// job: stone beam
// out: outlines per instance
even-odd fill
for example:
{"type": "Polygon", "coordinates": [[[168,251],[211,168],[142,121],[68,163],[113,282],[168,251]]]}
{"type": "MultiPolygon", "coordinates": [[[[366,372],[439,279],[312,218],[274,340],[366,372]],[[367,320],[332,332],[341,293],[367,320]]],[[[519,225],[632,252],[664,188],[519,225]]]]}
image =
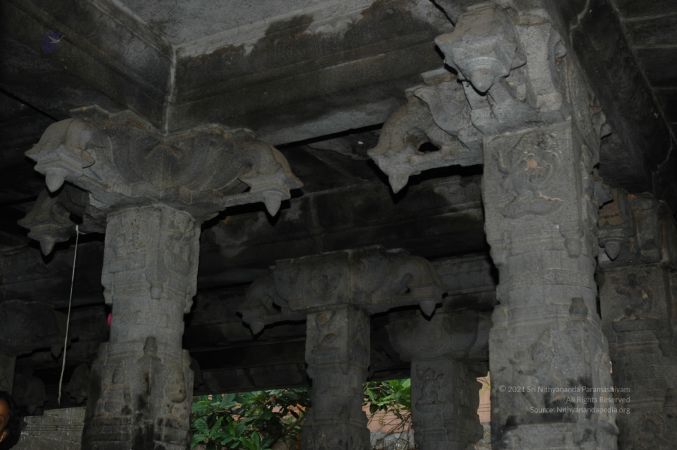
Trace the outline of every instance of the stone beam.
{"type": "MultiPolygon", "coordinates": [[[[235,284],[249,283],[262,274],[276,260],[369,245],[404,248],[410,252],[430,259],[486,251],[481,204],[480,178],[476,176],[451,176],[446,178],[426,180],[408,187],[405,195],[395,199],[383,183],[368,183],[303,195],[281,209],[278,218],[272,223],[264,210],[229,215],[204,230],[201,237],[200,268],[198,275],[198,292],[222,288],[235,284]]],[[[15,298],[40,300],[61,308],[66,305],[73,257],[72,248],[65,248],[65,244],[57,244],[58,251],[45,260],[34,248],[3,254],[0,262],[0,299],[15,298]]],[[[97,240],[97,233],[80,237],[74,295],[74,305],[82,305],[100,302],[100,285],[98,278],[102,267],[103,247],[97,240]]],[[[67,185],[58,193],[57,208],[83,212],[88,200],[78,201],[78,188],[67,185]]],[[[75,232],[71,224],[66,231],[75,232]]],[[[49,208],[47,217],[54,213],[49,208]]]]}
{"type": "Polygon", "coordinates": [[[162,124],[170,75],[172,49],[169,45],[133,18],[119,12],[112,4],[84,2],[69,0],[57,3],[32,1],[4,1],[0,7],[0,33],[8,69],[0,75],[0,87],[57,120],[67,118],[71,109],[94,103],[104,106],[108,109],[128,108],[136,111],[159,128],[162,124]],[[115,40],[125,41],[126,46],[112,45],[115,40]]]}
{"type": "MultiPolygon", "coordinates": [[[[114,306],[109,342],[102,344],[93,368],[82,446],[89,449],[184,449],[188,443],[193,377],[188,352],[182,351],[183,315],[190,310],[196,290],[200,224],[228,206],[262,201],[270,214],[276,214],[282,201],[290,197],[290,190],[302,186],[280,153],[245,130],[230,131],[218,126],[205,126],[175,134],[164,134],[131,112],[111,114],[98,108],[88,108],[74,112],[79,116],[52,124],[27,155],[37,162],[36,170],[45,175],[48,189],[55,192],[67,181],[88,192],[89,200],[83,214],[83,224],[88,227],[105,226],[106,232],[102,281],[106,303],[114,306]]],[[[43,242],[51,236],[38,233],[43,242]]]]}
{"type": "MultiPolygon", "coordinates": [[[[587,81],[594,90],[607,117],[613,133],[603,141],[600,151],[600,175],[610,184],[635,193],[652,192],[657,198],[667,201],[674,212],[677,204],[677,185],[673,176],[677,162],[677,158],[669,153],[671,139],[669,126],[656,101],[638,60],[637,49],[630,48],[631,32],[625,33],[624,28],[632,26],[630,21],[623,24],[619,12],[623,3],[633,5],[650,4],[643,2],[618,2],[614,0],[575,0],[569,1],[545,0],[544,5],[556,20],[556,24],[568,46],[576,55],[587,75],[587,81]]],[[[666,9],[655,3],[662,12],[666,9]]]]}
{"type": "Polygon", "coordinates": [[[416,81],[418,73],[436,66],[436,54],[427,51],[435,35],[453,29],[444,14],[429,2],[359,0],[329,1],[287,1],[284,8],[232,5],[232,13],[209,2],[166,8],[163,4],[103,2],[99,3],[71,1],[55,2],[10,0],[1,4],[3,53],[10,63],[0,78],[1,87],[59,119],[67,117],[70,109],[93,103],[132,109],[158,127],[170,131],[188,129],[204,123],[223,123],[260,130],[262,138],[278,145],[380,123],[398,106],[402,89],[416,81]]]}

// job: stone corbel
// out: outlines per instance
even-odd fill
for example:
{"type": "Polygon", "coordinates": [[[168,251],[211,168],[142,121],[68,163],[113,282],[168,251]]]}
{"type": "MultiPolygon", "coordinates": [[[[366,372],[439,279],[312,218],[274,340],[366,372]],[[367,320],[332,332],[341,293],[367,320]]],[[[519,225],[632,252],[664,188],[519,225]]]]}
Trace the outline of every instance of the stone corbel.
{"type": "Polygon", "coordinates": [[[439,70],[421,75],[426,83],[406,90],[407,103],[394,113],[383,126],[377,146],[369,151],[369,155],[389,178],[389,182],[394,192],[399,192],[407,183],[410,177],[432,168],[453,165],[467,166],[481,164],[481,137],[470,121],[470,110],[462,90],[453,76],[445,70],[439,70]]]}
{"type": "Polygon", "coordinates": [[[29,229],[28,236],[40,243],[41,250],[44,255],[50,254],[56,243],[65,242],[71,239],[75,232],[75,222],[71,219],[71,215],[83,217],[80,226],[80,230],[85,233],[94,232],[103,233],[101,212],[93,208],[87,208],[88,202],[88,193],[70,184],[53,194],[47,189],[43,190],[39,195],[36,201],[25,217],[18,221],[19,226],[29,229]]]}
{"type": "Polygon", "coordinates": [[[336,306],[353,305],[370,314],[374,314],[403,306],[419,305],[424,315],[431,316],[443,299],[444,289],[434,269],[426,259],[409,255],[403,251],[387,251],[380,248],[368,248],[359,250],[340,251],[290,260],[278,261],[270,273],[256,281],[248,288],[246,306],[240,312],[244,321],[256,335],[267,325],[280,322],[304,320],[306,313],[336,306]]]}
{"type": "Polygon", "coordinates": [[[457,71],[472,109],[472,123],[485,134],[495,134],[517,128],[521,128],[530,123],[535,124],[563,119],[561,111],[563,105],[562,86],[558,72],[560,60],[567,54],[559,35],[554,29],[548,19],[537,11],[518,12],[492,3],[485,3],[469,9],[460,17],[454,32],[439,36],[435,41],[445,56],[445,63],[457,71]]]}
{"type": "Polygon", "coordinates": [[[425,85],[414,87],[407,91],[407,104],[393,114],[385,124],[377,147],[369,151],[369,155],[388,176],[392,188],[396,192],[402,189],[410,176],[429,169],[457,165],[482,164],[484,140],[496,135],[558,123],[572,118],[580,129],[586,144],[583,158],[595,162],[600,139],[608,130],[602,131],[604,119],[573,60],[569,58],[560,36],[542,9],[518,11],[490,1],[469,8],[459,16],[454,31],[437,37],[435,42],[444,55],[446,66],[454,71],[455,75],[444,69],[424,74],[425,85]],[[421,144],[428,142],[438,151],[424,152],[421,144]]]}
{"type": "Polygon", "coordinates": [[[18,222],[19,225],[30,230],[27,236],[39,242],[42,253],[46,255],[51,253],[56,243],[68,241],[74,235],[75,225],[70,218],[70,213],[59,201],[59,197],[50,195],[47,190],[42,190],[33,206],[26,216],[18,222]]]}
{"type": "Polygon", "coordinates": [[[290,310],[286,301],[278,294],[275,284],[273,273],[270,272],[264,276],[257,279],[251,284],[246,293],[245,307],[239,311],[243,322],[249,326],[253,335],[257,335],[262,332],[265,327],[276,323],[292,321],[304,321],[306,317],[303,313],[290,310]]]}
{"type": "Polygon", "coordinates": [[[102,210],[117,206],[129,206],[154,203],[161,203],[190,212],[195,218],[204,220],[227,207],[250,203],[263,202],[271,215],[276,215],[282,201],[290,198],[290,190],[302,187],[301,183],[293,174],[283,156],[272,146],[258,140],[247,130],[229,130],[217,125],[207,125],[183,132],[165,135],[129,111],[112,114],[95,107],[76,110],[77,118],[64,120],[51,125],[27,155],[37,162],[36,170],[45,175],[48,188],[53,193],[68,181],[89,192],[91,206],[102,210]]]}

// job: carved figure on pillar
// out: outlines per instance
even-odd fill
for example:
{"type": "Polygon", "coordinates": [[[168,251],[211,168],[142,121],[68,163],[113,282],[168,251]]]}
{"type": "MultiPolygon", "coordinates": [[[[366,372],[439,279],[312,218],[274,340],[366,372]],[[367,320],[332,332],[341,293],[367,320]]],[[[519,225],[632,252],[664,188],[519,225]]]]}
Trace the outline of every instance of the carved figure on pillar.
{"type": "MultiPolygon", "coordinates": [[[[465,117],[481,134],[481,149],[484,171],[482,183],[487,241],[500,276],[490,342],[490,368],[492,379],[492,448],[525,450],[549,448],[574,449],[616,449],[616,430],[611,394],[600,395],[598,400],[609,407],[596,410],[578,409],[555,391],[576,388],[597,391],[612,388],[607,343],[601,329],[596,306],[595,260],[598,248],[596,228],[599,193],[595,191],[595,171],[604,120],[573,56],[569,54],[544,7],[502,2],[486,2],[469,8],[459,16],[453,32],[435,39],[448,67],[453,68],[471,111],[462,115],[463,104],[447,100],[447,105],[460,105],[446,110],[429,103],[435,123],[443,123],[445,117],[465,117]]],[[[466,157],[437,158],[435,167],[465,163],[466,157]]],[[[446,99],[447,88],[431,86],[439,94],[428,98],[446,99]]],[[[378,150],[379,154],[401,155],[397,146],[378,150]]],[[[378,163],[387,172],[387,162],[399,156],[378,163]]],[[[434,156],[418,155],[432,164],[434,156]]]]}
{"type": "Polygon", "coordinates": [[[196,290],[200,223],[229,206],[263,201],[270,214],[276,214],[283,200],[290,198],[290,190],[301,186],[282,155],[273,147],[258,140],[247,130],[227,130],[217,125],[200,127],[180,133],[165,135],[131,112],[111,114],[95,107],[75,111],[76,118],[61,121],[50,126],[28,156],[37,161],[36,170],[45,174],[48,190],[55,192],[67,181],[88,192],[89,200],[82,213],[95,225],[105,226],[106,233],[102,281],[106,303],[113,305],[113,318],[109,342],[102,345],[93,368],[82,448],[97,450],[148,449],[179,450],[187,447],[193,386],[193,378],[188,353],[182,350],[183,315],[190,310],[196,290]]]}

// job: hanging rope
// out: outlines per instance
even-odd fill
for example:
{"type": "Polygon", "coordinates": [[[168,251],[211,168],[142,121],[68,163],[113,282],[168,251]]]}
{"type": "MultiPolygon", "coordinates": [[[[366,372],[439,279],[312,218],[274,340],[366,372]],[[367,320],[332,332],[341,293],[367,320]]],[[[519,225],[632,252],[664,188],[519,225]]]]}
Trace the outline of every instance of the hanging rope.
{"type": "Polygon", "coordinates": [[[70,323],[72,303],[74,284],[75,273],[77,258],[79,239],[80,232],[79,231],[79,226],[76,224],[75,228],[76,236],[74,254],[73,260],[68,307],[66,326],[63,348],[62,364],[59,381],[58,390],[58,396],[57,401],[59,405],[61,405],[62,387],[66,364],[67,350],[68,344],[70,323]]]}

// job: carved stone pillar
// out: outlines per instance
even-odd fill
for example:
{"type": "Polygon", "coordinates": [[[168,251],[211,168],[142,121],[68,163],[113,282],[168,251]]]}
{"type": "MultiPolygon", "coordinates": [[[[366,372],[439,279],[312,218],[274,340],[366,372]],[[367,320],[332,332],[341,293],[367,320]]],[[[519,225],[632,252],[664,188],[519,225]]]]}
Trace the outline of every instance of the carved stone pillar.
{"type": "Polygon", "coordinates": [[[425,260],[400,251],[386,251],[377,247],[356,250],[341,251],[277,262],[270,274],[254,282],[247,292],[247,308],[243,313],[243,318],[257,334],[265,325],[288,320],[307,320],[306,360],[312,381],[311,406],[304,423],[303,446],[304,450],[366,450],[370,448],[366,417],[361,407],[363,396],[362,384],[366,381],[370,357],[370,315],[397,307],[418,304],[427,315],[431,315],[444,292],[432,266],[425,260]]]}
{"type": "Polygon", "coordinates": [[[500,278],[490,340],[490,368],[492,383],[492,437],[494,449],[616,449],[616,431],[611,393],[601,391],[612,389],[606,338],[602,334],[596,305],[595,258],[597,253],[596,214],[599,203],[593,180],[603,128],[603,118],[576,62],[561,38],[541,2],[494,2],[475,5],[460,15],[453,31],[434,40],[456,74],[425,74],[425,85],[410,89],[409,103],[389,120],[401,126],[385,127],[378,146],[369,153],[389,177],[394,190],[400,189],[407,176],[428,168],[484,161],[483,192],[487,240],[500,278]],[[428,141],[440,149],[436,152],[420,152],[416,145],[428,141]],[[609,407],[595,408],[584,401],[591,390],[597,402],[609,407]]]}
{"type": "Polygon", "coordinates": [[[405,361],[411,361],[412,409],[415,441],[418,450],[465,450],[474,448],[474,444],[482,438],[483,430],[477,414],[480,384],[476,377],[486,375],[486,362],[468,360],[485,354],[488,339],[489,317],[473,313],[456,313],[438,312],[428,321],[420,317],[394,315],[389,321],[387,328],[391,343],[405,361]],[[477,369],[484,366],[483,371],[477,369]]]}
{"type": "Polygon", "coordinates": [[[367,419],[362,409],[363,385],[367,378],[370,359],[370,323],[368,313],[364,310],[348,305],[308,314],[307,319],[306,352],[307,372],[312,381],[311,398],[312,406],[304,419],[302,440],[304,449],[313,450],[328,449],[370,449],[370,436],[367,427],[367,419]]]}
{"type": "Polygon", "coordinates": [[[13,383],[14,379],[15,367],[15,356],[2,353],[0,353],[0,391],[12,392],[13,383]]]}
{"type": "Polygon", "coordinates": [[[494,309],[490,345],[490,371],[492,378],[492,437],[499,449],[587,448],[604,449],[616,448],[612,394],[604,391],[612,387],[606,341],[601,331],[596,305],[594,211],[590,194],[592,188],[586,169],[584,152],[588,150],[570,121],[538,129],[486,139],[485,147],[484,193],[487,237],[501,279],[496,293],[500,304],[494,309]],[[599,411],[583,400],[587,397],[595,398],[599,411]]]}
{"type": "Polygon", "coordinates": [[[673,220],[666,206],[647,195],[637,196],[616,190],[613,201],[603,208],[600,215],[600,245],[605,249],[600,258],[600,300],[604,331],[609,341],[614,381],[619,390],[616,400],[618,408],[619,450],[646,449],[667,450],[673,448],[677,437],[677,418],[674,414],[675,393],[677,388],[677,351],[675,347],[675,300],[671,275],[677,253],[677,237],[673,220]]]}
{"type": "MultiPolygon", "coordinates": [[[[187,449],[193,385],[193,375],[188,354],[182,350],[183,315],[190,310],[196,290],[200,224],[228,206],[262,201],[271,214],[275,214],[291,188],[301,187],[281,154],[246,131],[229,131],[217,126],[207,126],[172,135],[164,135],[130,112],[110,114],[95,108],[78,111],[79,118],[66,120],[50,126],[28,156],[37,161],[36,169],[45,175],[49,191],[56,191],[67,180],[89,193],[89,204],[81,211],[85,226],[96,229],[105,227],[106,233],[102,280],[106,302],[112,305],[113,315],[109,342],[102,345],[93,367],[83,437],[83,448],[94,450],[153,449],[174,450],[187,449]]],[[[42,218],[49,215],[34,214],[27,224],[48,250],[57,241],[67,239],[67,234],[52,233],[42,218]]]]}
{"type": "Polygon", "coordinates": [[[167,449],[185,449],[187,436],[187,420],[191,409],[193,378],[188,352],[182,349],[183,315],[189,312],[196,289],[200,227],[189,213],[159,204],[148,206],[124,208],[108,215],[102,280],[106,301],[114,307],[109,342],[102,345],[91,375],[96,388],[89,391],[95,395],[89,397],[83,448],[102,449],[120,448],[120,442],[131,442],[132,448],[149,449],[160,443],[167,449]]]}

